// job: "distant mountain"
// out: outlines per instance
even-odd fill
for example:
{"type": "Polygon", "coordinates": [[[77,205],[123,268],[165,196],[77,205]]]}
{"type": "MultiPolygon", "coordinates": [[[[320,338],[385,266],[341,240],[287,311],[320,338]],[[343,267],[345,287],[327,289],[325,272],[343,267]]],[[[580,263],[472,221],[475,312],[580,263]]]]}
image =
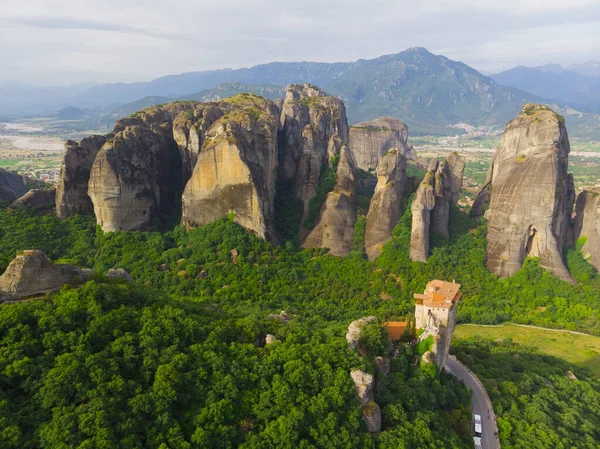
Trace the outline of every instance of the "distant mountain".
{"type": "Polygon", "coordinates": [[[284,97],[285,93],[285,89],[282,87],[274,85],[249,85],[236,82],[225,82],[211,89],[204,90],[194,94],[185,96],[178,98],[181,100],[191,100],[203,102],[216,101],[242,93],[250,93],[264,97],[273,100],[284,97]]]}
{"type": "Polygon", "coordinates": [[[581,75],[595,77],[600,77],[600,61],[591,61],[583,63],[571,65],[567,67],[567,70],[577,73],[581,75]]]}
{"type": "Polygon", "coordinates": [[[57,120],[81,120],[90,116],[84,111],[76,107],[72,106],[67,106],[59,111],[56,115],[57,120]]]}
{"type": "Polygon", "coordinates": [[[330,94],[340,96],[347,105],[349,120],[353,122],[368,120],[385,115],[395,116],[407,122],[413,132],[444,132],[446,126],[460,122],[481,125],[485,124],[502,126],[514,116],[525,102],[539,100],[532,95],[502,86],[463,63],[430,53],[425,48],[413,48],[397,54],[384,56],[374,59],[346,63],[276,62],[238,70],[229,69],[188,73],[163,77],[147,83],[117,84],[108,84],[96,86],[77,96],[73,103],[77,105],[89,105],[112,101],[116,102],[133,101],[149,96],[176,97],[190,99],[201,99],[220,98],[239,92],[239,83],[247,85],[272,85],[271,90],[262,91],[265,97],[280,96],[278,89],[290,83],[307,82],[318,85],[330,94]],[[210,92],[218,85],[218,91],[210,92]]]}
{"type": "Polygon", "coordinates": [[[19,82],[9,81],[0,81],[0,114],[8,116],[47,113],[53,113],[64,107],[69,106],[71,98],[89,89],[90,85],[70,86],[56,86],[42,87],[34,86],[19,82]]]}
{"type": "MultiPolygon", "coordinates": [[[[583,73],[593,73],[593,65],[580,65],[578,70],[574,65],[565,70],[562,66],[555,64],[551,64],[544,66],[532,68],[521,66],[490,76],[498,83],[519,89],[541,97],[584,107],[600,113],[600,76],[590,76],[583,73]],[[574,66],[578,71],[574,71],[574,66]]],[[[598,68],[600,73],[600,64],[598,68]]]]}
{"type": "MultiPolygon", "coordinates": [[[[528,102],[551,103],[552,107],[566,113],[569,125],[584,126],[581,136],[600,135],[600,120],[575,108],[566,108],[567,100],[556,106],[554,99],[562,100],[553,89],[544,90],[544,97],[554,100],[546,100],[515,82],[508,87],[464,64],[430,52],[423,48],[412,48],[402,52],[373,59],[334,63],[292,62],[275,62],[237,70],[227,69],[187,73],[162,77],[149,82],[102,84],[72,95],[67,104],[90,110],[104,108],[109,104],[118,104],[108,115],[104,111],[98,124],[111,122],[116,115],[122,116],[149,105],[178,99],[194,99],[202,101],[226,97],[243,91],[252,92],[270,98],[281,97],[283,87],[290,83],[308,82],[319,86],[331,95],[339,96],[345,102],[350,123],[371,120],[381,116],[394,116],[407,123],[413,135],[420,133],[449,133],[447,126],[462,122],[474,125],[489,125],[501,128],[521,110],[522,104],[528,102]]],[[[560,76],[565,69],[550,66],[537,71],[548,76],[560,76]]],[[[533,89],[535,84],[524,86],[533,89]]],[[[529,75],[523,75],[524,83],[529,75]]]]}

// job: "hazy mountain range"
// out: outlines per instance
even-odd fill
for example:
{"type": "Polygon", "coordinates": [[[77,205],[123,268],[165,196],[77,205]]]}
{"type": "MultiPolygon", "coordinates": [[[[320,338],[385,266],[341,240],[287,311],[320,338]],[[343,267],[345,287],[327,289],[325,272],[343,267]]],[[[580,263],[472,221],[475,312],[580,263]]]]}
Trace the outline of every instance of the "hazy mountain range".
{"type": "Polygon", "coordinates": [[[564,68],[557,64],[550,64],[539,67],[529,67],[519,66],[491,76],[494,80],[503,85],[512,87],[546,98],[568,103],[592,110],[600,113],[600,63],[588,63],[564,68]]]}
{"type": "Polygon", "coordinates": [[[39,114],[55,113],[68,105],[82,109],[81,115],[69,108],[67,116],[94,117],[97,123],[110,127],[114,119],[149,105],[180,99],[208,100],[226,97],[242,91],[249,91],[270,98],[281,97],[284,86],[290,83],[307,82],[318,85],[330,94],[340,96],[347,106],[349,121],[353,123],[386,115],[399,117],[416,133],[433,133],[444,132],[446,126],[461,122],[477,125],[503,126],[519,112],[523,103],[531,101],[551,104],[565,115],[572,128],[577,127],[579,135],[593,135],[600,132],[600,121],[596,115],[577,110],[582,106],[592,111],[594,95],[579,94],[582,88],[594,93],[593,72],[599,68],[593,64],[552,71],[541,68],[528,69],[520,67],[489,77],[463,63],[433,54],[423,48],[412,48],[402,52],[373,59],[338,63],[295,62],[291,63],[275,62],[237,70],[227,69],[170,75],[148,82],[103,84],[95,86],[77,86],[73,88],[35,88],[16,83],[0,83],[0,115],[39,114]],[[531,76],[547,79],[545,83],[530,81],[531,76]],[[552,88],[552,83],[563,85],[563,89],[552,88]],[[580,88],[581,78],[590,81],[580,88]],[[574,76],[580,77],[573,81],[568,81],[574,76]]]}

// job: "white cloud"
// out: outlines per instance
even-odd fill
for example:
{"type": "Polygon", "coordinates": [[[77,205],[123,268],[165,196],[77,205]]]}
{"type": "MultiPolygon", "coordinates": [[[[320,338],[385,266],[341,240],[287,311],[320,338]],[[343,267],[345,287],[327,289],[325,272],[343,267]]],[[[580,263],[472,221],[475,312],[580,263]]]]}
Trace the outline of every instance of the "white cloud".
{"type": "Polygon", "coordinates": [[[394,53],[413,46],[425,46],[430,50],[467,63],[487,72],[505,69],[518,64],[537,65],[552,62],[567,64],[600,58],[600,5],[595,0],[505,0],[501,2],[474,0],[425,0],[418,2],[391,0],[306,0],[302,2],[279,0],[153,0],[125,2],[121,0],[35,0],[26,2],[11,2],[0,8],[0,79],[15,79],[37,83],[147,80],[166,74],[226,67],[240,67],[277,60],[345,61],[394,53]]]}

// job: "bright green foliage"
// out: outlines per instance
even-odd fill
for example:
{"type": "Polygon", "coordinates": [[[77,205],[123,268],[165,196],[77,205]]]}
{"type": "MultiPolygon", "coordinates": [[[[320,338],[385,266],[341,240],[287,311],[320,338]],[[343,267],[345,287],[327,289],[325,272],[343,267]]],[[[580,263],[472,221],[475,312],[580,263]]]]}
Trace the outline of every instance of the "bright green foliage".
{"type": "Polygon", "coordinates": [[[434,342],[433,336],[431,335],[430,335],[425,338],[417,343],[414,348],[414,352],[419,355],[423,355],[425,352],[430,351],[434,342]]]}
{"type": "Polygon", "coordinates": [[[364,324],[361,329],[361,333],[359,342],[365,349],[370,356],[386,356],[388,352],[388,347],[389,341],[386,329],[378,322],[364,324]]]}
{"type": "Polygon", "coordinates": [[[515,346],[510,339],[500,343],[478,338],[454,341],[452,350],[460,360],[470,366],[483,381],[493,403],[498,420],[499,434],[503,448],[534,448],[538,449],[597,448],[600,440],[600,380],[592,377],[587,370],[578,368],[560,359],[538,353],[531,349],[515,346]],[[576,376],[576,380],[570,377],[569,371],[576,376]]]}
{"type": "MultiPolygon", "coordinates": [[[[97,279],[78,289],[67,289],[44,300],[0,307],[0,447],[322,447],[469,447],[465,406],[466,391],[430,366],[414,366],[409,354],[393,360],[391,374],[382,380],[387,386],[377,399],[383,409],[384,428],[378,437],[370,437],[364,430],[349,373],[353,367],[375,372],[369,361],[349,350],[344,335],[350,321],[372,314],[383,320],[408,315],[413,309],[413,293],[421,291],[432,278],[461,282],[463,297],[458,306],[458,320],[492,324],[506,320],[599,333],[600,285],[597,274],[576,249],[568,252],[567,263],[579,285],[564,283],[541,269],[537,260],[527,260],[523,269],[509,280],[500,280],[485,268],[485,225],[454,209],[451,213],[451,239],[437,242],[426,265],[409,261],[411,211],[409,206],[376,263],[369,263],[358,250],[343,258],[326,255],[324,250],[295,251],[292,246],[276,247],[243,230],[239,225],[224,218],[189,232],[177,226],[172,232],[104,233],[97,231],[93,217],[74,217],[62,222],[54,216],[37,216],[31,211],[0,211],[0,260],[4,268],[19,249],[42,249],[54,260],[63,260],[94,268],[101,274],[110,268],[125,268],[137,283],[133,286],[97,279]],[[293,318],[287,326],[265,317],[285,309],[293,318]],[[266,333],[274,334],[279,341],[263,348],[266,333]],[[231,249],[238,250],[237,263],[231,263],[231,249]]],[[[511,424],[513,438],[523,438],[529,428],[511,424]]]]}

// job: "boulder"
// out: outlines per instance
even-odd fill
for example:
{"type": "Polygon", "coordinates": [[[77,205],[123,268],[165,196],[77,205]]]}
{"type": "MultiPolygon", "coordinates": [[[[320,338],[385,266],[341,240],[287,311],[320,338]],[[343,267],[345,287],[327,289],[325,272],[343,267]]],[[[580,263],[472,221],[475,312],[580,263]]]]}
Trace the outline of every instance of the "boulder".
{"type": "Polygon", "coordinates": [[[580,249],[585,259],[596,268],[600,272],[600,189],[594,190],[584,190],[577,196],[575,223],[574,227],[575,241],[578,249],[580,249]]]}
{"type": "Polygon", "coordinates": [[[360,399],[363,406],[369,402],[374,400],[373,392],[374,384],[374,375],[364,372],[360,370],[352,370],[350,374],[355,386],[356,394],[359,399],[360,399]]]}
{"type": "Polygon", "coordinates": [[[290,316],[286,313],[287,312],[282,310],[279,314],[269,314],[268,317],[270,319],[276,319],[282,323],[282,324],[286,324],[290,321],[290,316]]]}
{"type": "Polygon", "coordinates": [[[362,412],[363,414],[363,419],[365,422],[368,432],[373,433],[378,433],[381,429],[381,410],[379,406],[375,401],[371,400],[365,406],[364,404],[362,412]]]}
{"type": "Polygon", "coordinates": [[[277,108],[271,101],[251,95],[242,94],[227,100],[235,106],[233,110],[216,121],[209,129],[191,177],[184,190],[183,199],[182,225],[188,228],[205,224],[213,220],[230,216],[241,225],[255,232],[258,236],[273,241],[278,241],[274,226],[274,205],[277,159],[277,108]]]}
{"type": "Polygon", "coordinates": [[[349,134],[349,147],[352,149],[358,168],[367,171],[375,170],[379,164],[382,156],[394,148],[404,157],[414,159],[414,148],[409,147],[407,143],[408,135],[408,127],[404,123],[397,119],[392,117],[381,117],[371,121],[358,123],[350,127],[349,134]]]}
{"type": "Polygon", "coordinates": [[[346,339],[348,343],[352,349],[356,349],[359,343],[361,332],[362,327],[368,323],[378,322],[376,316],[367,316],[351,322],[348,328],[346,335],[346,339]]]}
{"type": "Polygon", "coordinates": [[[83,282],[90,277],[93,272],[89,270],[85,270],[66,264],[51,264],[44,252],[37,250],[27,250],[19,253],[8,266],[6,270],[0,277],[0,302],[11,301],[44,294],[58,290],[64,285],[83,282]]]}
{"type": "Polygon", "coordinates": [[[106,276],[110,279],[114,280],[115,279],[123,279],[129,282],[133,282],[133,280],[129,274],[128,273],[128,272],[121,268],[117,268],[119,269],[109,269],[106,274],[106,276]]]}
{"type": "Polygon", "coordinates": [[[271,334],[267,334],[265,340],[265,344],[268,345],[269,345],[277,341],[278,341],[276,337],[275,336],[271,334]]]}
{"type": "Polygon", "coordinates": [[[56,192],[56,188],[52,188],[48,189],[32,189],[16,200],[9,206],[15,209],[28,207],[41,208],[47,207],[54,208],[56,192]]]}
{"type": "Polygon", "coordinates": [[[75,214],[89,214],[94,212],[92,201],[88,194],[88,185],[92,166],[97,154],[108,139],[108,136],[103,136],[95,135],[82,139],[79,143],[70,139],[64,144],[65,150],[61,165],[59,178],[56,190],[56,212],[59,217],[64,219],[75,214]]]}
{"type": "Polygon", "coordinates": [[[519,115],[506,126],[492,164],[490,205],[486,215],[488,222],[487,267],[501,278],[511,276],[521,268],[525,257],[539,257],[541,266],[556,276],[566,281],[574,282],[562,259],[562,253],[571,217],[573,195],[567,171],[570,146],[563,118],[544,105],[525,104],[519,115]]]}
{"type": "Polygon", "coordinates": [[[291,181],[295,194],[304,203],[305,215],[308,210],[308,204],[311,198],[315,197],[323,164],[332,157],[336,150],[349,143],[349,137],[345,106],[340,99],[328,96],[318,87],[308,84],[291,84],[286,87],[286,96],[281,108],[279,142],[279,147],[283,149],[279,155],[279,175],[282,180],[291,181]],[[340,140],[332,142],[332,138],[340,140]]]}
{"type": "Polygon", "coordinates": [[[329,253],[338,256],[344,256],[350,252],[354,234],[354,227],[356,220],[356,184],[355,180],[356,170],[351,153],[346,146],[342,147],[336,174],[336,181],[333,191],[329,192],[322,206],[314,227],[307,235],[302,245],[305,248],[329,248],[329,253]]]}
{"type": "Polygon", "coordinates": [[[230,262],[237,265],[239,253],[237,249],[235,248],[231,250],[230,251],[230,262]]]}
{"type": "Polygon", "coordinates": [[[392,232],[401,217],[404,197],[404,192],[407,180],[406,174],[407,160],[397,149],[393,149],[382,156],[377,167],[377,184],[370,205],[366,219],[365,238],[365,247],[369,260],[373,261],[380,255],[384,245],[391,238],[392,232]]]}
{"type": "Polygon", "coordinates": [[[8,171],[0,167],[0,188],[12,192],[16,198],[23,196],[28,190],[25,184],[23,177],[19,174],[8,171]]]}

